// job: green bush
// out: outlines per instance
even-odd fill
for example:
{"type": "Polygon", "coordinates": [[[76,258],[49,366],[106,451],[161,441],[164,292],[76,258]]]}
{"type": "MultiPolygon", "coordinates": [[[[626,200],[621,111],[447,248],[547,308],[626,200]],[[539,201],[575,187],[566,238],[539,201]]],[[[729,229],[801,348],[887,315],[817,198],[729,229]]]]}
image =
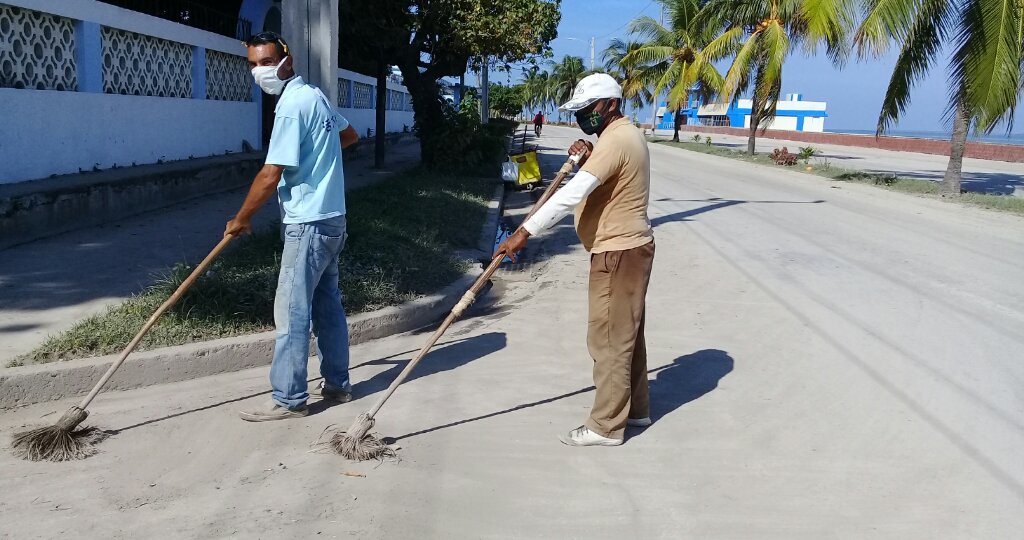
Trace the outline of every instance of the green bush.
{"type": "Polygon", "coordinates": [[[817,149],[811,146],[804,147],[799,148],[798,158],[806,164],[808,163],[809,159],[818,153],[817,149]]]}
{"type": "Polygon", "coordinates": [[[507,137],[513,133],[518,123],[512,120],[500,119],[491,119],[488,124],[481,124],[479,118],[479,103],[473,96],[467,96],[457,108],[450,105],[445,105],[443,122],[430,139],[434,145],[435,168],[449,171],[468,172],[486,175],[496,174],[500,163],[505,155],[507,137]]]}

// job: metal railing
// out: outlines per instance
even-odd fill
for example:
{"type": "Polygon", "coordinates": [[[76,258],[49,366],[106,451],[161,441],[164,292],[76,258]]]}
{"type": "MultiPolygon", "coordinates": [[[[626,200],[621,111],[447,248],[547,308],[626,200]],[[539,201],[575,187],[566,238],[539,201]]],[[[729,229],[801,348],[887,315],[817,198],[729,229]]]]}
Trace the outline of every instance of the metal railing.
{"type": "Polygon", "coordinates": [[[168,20],[221,35],[242,40],[248,39],[252,34],[252,22],[232,14],[223,12],[196,1],[188,0],[101,0],[105,3],[168,20]]]}

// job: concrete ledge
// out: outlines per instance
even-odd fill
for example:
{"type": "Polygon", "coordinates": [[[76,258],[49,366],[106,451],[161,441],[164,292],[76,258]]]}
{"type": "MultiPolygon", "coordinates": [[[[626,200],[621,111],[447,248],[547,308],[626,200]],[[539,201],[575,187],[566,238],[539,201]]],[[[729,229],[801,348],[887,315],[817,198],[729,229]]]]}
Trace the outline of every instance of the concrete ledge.
{"type": "Polygon", "coordinates": [[[151,165],[136,166],[90,173],[60,176],[48,179],[0,185],[0,249],[75,229],[97,225],[179,203],[203,195],[237,188],[248,184],[262,165],[264,155],[261,151],[151,165]]]}
{"type": "MultiPolygon", "coordinates": [[[[105,386],[104,391],[127,390],[153,385],[176,382],[266,365],[272,361],[275,332],[262,333],[138,352],[131,355],[105,386]]],[[[86,394],[119,355],[107,356],[10,368],[0,371],[0,409],[6,409],[86,394]]],[[[445,316],[479,275],[480,269],[476,267],[438,293],[397,306],[349,317],[350,340],[352,345],[390,335],[419,329],[436,322],[445,316]]]]}

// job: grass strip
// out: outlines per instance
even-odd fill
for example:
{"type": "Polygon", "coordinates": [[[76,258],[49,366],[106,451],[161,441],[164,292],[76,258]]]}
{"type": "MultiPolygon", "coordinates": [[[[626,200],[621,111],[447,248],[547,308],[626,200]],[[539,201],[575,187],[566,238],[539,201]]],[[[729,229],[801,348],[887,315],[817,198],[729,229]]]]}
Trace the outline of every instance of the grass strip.
{"type": "Polygon", "coordinates": [[[682,141],[678,142],[648,138],[649,141],[700,153],[726,157],[743,161],[815,175],[835,181],[853,182],[872,185],[888,190],[925,196],[990,209],[1024,215],[1024,198],[1010,195],[1002,195],[967,192],[958,197],[943,197],[939,195],[940,182],[852,170],[833,166],[828,159],[818,158],[816,162],[802,163],[792,166],[776,165],[767,154],[756,154],[752,156],[743,151],[719,147],[702,142],[682,141]]]}
{"type": "MultiPolygon", "coordinates": [[[[340,283],[349,315],[394,305],[437,291],[458,278],[470,264],[454,255],[457,249],[475,248],[495,183],[475,176],[440,173],[419,168],[397,174],[347,194],[348,241],[339,263],[340,283]]],[[[273,328],[273,306],[282,249],[279,227],[272,227],[235,242],[233,248],[219,258],[174,307],[167,312],[141,342],[140,350],[264,331],[273,328]]],[[[39,348],[13,359],[11,366],[115,353],[123,349],[148,318],[190,273],[193,266],[180,264],[146,290],[96,316],[85,319],[68,330],[48,338],[39,348]]]]}

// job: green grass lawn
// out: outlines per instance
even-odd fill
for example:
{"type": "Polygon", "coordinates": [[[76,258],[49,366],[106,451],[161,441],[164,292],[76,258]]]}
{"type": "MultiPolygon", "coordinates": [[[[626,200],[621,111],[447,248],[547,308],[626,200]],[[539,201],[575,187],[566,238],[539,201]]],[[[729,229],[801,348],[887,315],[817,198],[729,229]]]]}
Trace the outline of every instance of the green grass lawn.
{"type": "MultiPolygon", "coordinates": [[[[454,253],[459,248],[475,248],[495,184],[479,177],[446,174],[414,168],[347,194],[349,239],[340,261],[340,284],[349,315],[394,305],[431,293],[452,282],[468,269],[468,262],[457,258],[454,253]]],[[[268,330],[273,327],[272,309],[282,246],[278,226],[240,240],[208,269],[177,305],[167,312],[140,344],[140,350],[268,330]]],[[[49,339],[34,351],[16,358],[10,365],[39,363],[120,352],[154,311],[188,275],[192,267],[180,264],[147,290],[97,316],[87,318],[70,329],[49,339]]]]}
{"type": "MultiPolygon", "coordinates": [[[[939,182],[851,170],[833,166],[827,160],[813,159],[806,164],[802,161],[793,166],[776,165],[767,154],[757,154],[750,156],[744,151],[718,147],[701,142],[686,141],[676,142],[648,138],[649,141],[697,152],[731,158],[772,167],[787,169],[823,177],[833,181],[852,182],[874,185],[889,190],[928,196],[985,208],[1024,215],[1024,198],[1007,195],[995,195],[976,193],[966,193],[958,197],[939,197],[939,182]]],[[[789,150],[797,154],[799,148],[789,150]]]]}

